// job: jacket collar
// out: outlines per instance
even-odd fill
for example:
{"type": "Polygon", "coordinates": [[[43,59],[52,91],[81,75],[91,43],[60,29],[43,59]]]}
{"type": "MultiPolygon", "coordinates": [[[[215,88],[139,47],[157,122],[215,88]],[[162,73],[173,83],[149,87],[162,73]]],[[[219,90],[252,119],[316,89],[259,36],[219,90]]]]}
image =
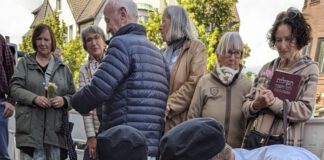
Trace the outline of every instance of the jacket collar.
{"type": "MultiPolygon", "coordinates": [[[[25,57],[26,61],[26,65],[27,64],[29,68],[34,69],[39,69],[39,67],[36,60],[36,53],[34,53],[25,57]]],[[[57,68],[61,65],[64,65],[63,62],[54,56],[53,55],[54,59],[54,68],[53,70],[57,68]]]]}
{"type": "Polygon", "coordinates": [[[235,83],[236,80],[240,77],[241,73],[242,70],[244,66],[241,64],[239,66],[239,71],[233,78],[232,82],[228,84],[224,84],[220,79],[218,74],[216,70],[216,65],[214,68],[212,72],[211,71],[211,76],[215,79],[220,83],[224,85],[225,86],[230,86],[235,83]]]}
{"type": "MultiPolygon", "coordinates": [[[[289,69],[288,72],[291,73],[297,73],[299,71],[312,64],[316,64],[316,62],[312,61],[310,57],[308,56],[301,56],[301,58],[294,63],[289,69]]],[[[280,57],[277,58],[270,62],[269,68],[271,68],[271,70],[275,70],[278,66],[280,59],[280,57]]]]}
{"type": "Polygon", "coordinates": [[[120,28],[115,35],[113,35],[110,39],[106,41],[107,45],[109,45],[109,44],[113,38],[123,35],[128,34],[145,35],[146,35],[146,30],[144,26],[134,23],[130,23],[120,28]]]}

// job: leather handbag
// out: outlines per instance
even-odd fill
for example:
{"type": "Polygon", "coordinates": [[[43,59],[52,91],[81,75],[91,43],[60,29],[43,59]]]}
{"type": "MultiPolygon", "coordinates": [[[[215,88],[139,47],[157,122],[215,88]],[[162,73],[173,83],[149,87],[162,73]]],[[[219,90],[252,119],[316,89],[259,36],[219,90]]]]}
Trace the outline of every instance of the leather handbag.
{"type": "MultiPolygon", "coordinates": [[[[274,115],[274,113],[268,109],[262,110],[258,113],[261,114],[273,114],[275,117],[267,134],[258,132],[253,126],[250,132],[246,132],[243,142],[243,143],[242,147],[248,149],[252,149],[270,145],[279,144],[285,144],[287,139],[287,130],[289,123],[288,125],[287,110],[287,100],[283,100],[283,113],[282,117],[277,115],[274,115]],[[280,135],[273,135],[274,126],[279,123],[282,119],[283,121],[283,129],[284,133],[280,135]]],[[[255,117],[250,124],[250,125],[255,123],[256,119],[255,117]]]]}

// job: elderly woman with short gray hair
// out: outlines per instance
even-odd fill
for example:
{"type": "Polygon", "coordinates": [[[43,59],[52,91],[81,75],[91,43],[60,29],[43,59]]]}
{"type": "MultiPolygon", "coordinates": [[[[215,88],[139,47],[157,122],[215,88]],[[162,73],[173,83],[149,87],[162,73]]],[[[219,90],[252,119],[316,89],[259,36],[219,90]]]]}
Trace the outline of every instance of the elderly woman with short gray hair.
{"type": "Polygon", "coordinates": [[[197,39],[197,32],[184,8],[180,6],[168,6],[164,11],[161,24],[159,28],[163,39],[168,44],[167,48],[163,51],[163,55],[166,61],[167,66],[170,72],[169,83],[169,94],[166,109],[166,117],[165,132],[166,132],[177,125],[186,120],[187,114],[196,85],[198,81],[206,71],[206,47],[201,41],[197,39]]]}
{"type": "MultiPolygon", "coordinates": [[[[79,81],[79,89],[83,88],[86,84],[90,83],[93,75],[96,71],[104,56],[104,51],[106,47],[105,40],[105,35],[103,30],[97,26],[91,25],[83,30],[81,33],[82,42],[83,44],[83,48],[88,52],[88,58],[85,62],[80,68],[79,81]]],[[[101,108],[98,108],[91,111],[87,114],[83,116],[84,124],[87,138],[86,149],[84,153],[84,160],[95,159],[96,157],[96,143],[97,145],[96,136],[99,131],[100,122],[101,118],[101,108]]]]}
{"type": "Polygon", "coordinates": [[[211,72],[200,79],[195,90],[188,113],[188,119],[191,119],[199,117],[211,117],[219,121],[222,126],[224,126],[225,138],[226,143],[235,148],[239,148],[242,143],[246,124],[245,123],[245,118],[242,111],[242,106],[245,99],[245,95],[249,93],[253,82],[242,74],[243,65],[241,63],[243,56],[243,42],[238,32],[226,32],[220,40],[217,46],[216,45],[217,62],[214,68],[211,72]]]}

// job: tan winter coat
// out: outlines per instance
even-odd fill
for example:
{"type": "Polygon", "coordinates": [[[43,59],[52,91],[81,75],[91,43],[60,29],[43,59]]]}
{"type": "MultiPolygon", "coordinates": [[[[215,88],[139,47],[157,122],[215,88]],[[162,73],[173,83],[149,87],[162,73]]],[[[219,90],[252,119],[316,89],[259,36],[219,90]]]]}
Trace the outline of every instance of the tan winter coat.
{"type": "Polygon", "coordinates": [[[249,92],[251,88],[252,84],[251,80],[239,73],[234,77],[232,82],[228,85],[223,84],[219,79],[218,73],[214,70],[213,72],[202,77],[199,81],[196,88],[188,113],[188,119],[200,117],[210,117],[214,118],[221,123],[224,127],[226,134],[226,141],[231,147],[237,148],[241,146],[244,135],[245,127],[245,119],[242,112],[242,107],[245,97],[249,92]],[[226,110],[228,110],[228,115],[226,115],[226,110]]]}
{"type": "MultiPolygon", "coordinates": [[[[311,60],[308,56],[302,56],[296,63],[286,70],[286,72],[302,76],[302,83],[299,89],[296,101],[288,101],[287,104],[287,116],[290,123],[287,133],[287,140],[286,144],[296,146],[301,146],[302,142],[304,122],[306,122],[312,115],[314,109],[317,86],[317,81],[319,72],[317,64],[311,60]]],[[[274,118],[274,115],[268,114],[256,114],[259,112],[252,109],[252,103],[255,97],[257,88],[265,83],[265,78],[260,76],[264,71],[269,70],[276,70],[279,63],[279,58],[278,58],[266,64],[261,70],[258,76],[260,78],[256,78],[254,86],[249,95],[247,100],[243,106],[243,111],[247,119],[248,118],[257,117],[257,122],[255,125],[258,131],[264,133],[268,133],[274,118]]],[[[283,112],[283,100],[275,97],[275,103],[268,108],[277,115],[282,116],[283,112]]],[[[278,124],[274,125],[274,130],[272,135],[279,135],[283,134],[283,120],[281,119],[278,124]]],[[[248,134],[253,127],[251,120],[247,132],[248,134]]]]}
{"type": "Polygon", "coordinates": [[[178,57],[170,73],[169,86],[169,92],[168,103],[171,109],[168,116],[166,117],[165,132],[166,132],[181,122],[185,121],[189,107],[194,91],[199,79],[207,72],[206,61],[206,50],[205,46],[201,41],[197,40],[192,40],[188,41],[185,41],[182,47],[178,57]]]}

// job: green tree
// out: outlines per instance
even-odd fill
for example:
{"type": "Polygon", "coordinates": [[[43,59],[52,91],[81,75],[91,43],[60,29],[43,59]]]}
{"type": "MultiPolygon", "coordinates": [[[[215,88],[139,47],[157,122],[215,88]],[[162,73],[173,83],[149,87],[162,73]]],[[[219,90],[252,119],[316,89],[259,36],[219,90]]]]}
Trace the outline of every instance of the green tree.
{"type": "Polygon", "coordinates": [[[233,24],[234,19],[233,10],[235,4],[236,4],[237,0],[177,0],[188,12],[193,21],[196,26],[198,31],[199,37],[205,44],[207,48],[208,60],[207,69],[211,70],[216,62],[217,58],[214,54],[215,54],[215,47],[218,43],[219,38],[226,32],[229,31],[237,30],[239,24],[233,24]]]}
{"type": "Polygon", "coordinates": [[[87,55],[88,54],[84,51],[80,36],[78,34],[74,39],[70,41],[66,44],[63,46],[62,53],[63,57],[63,61],[68,64],[71,71],[73,75],[76,86],[78,86],[78,84],[79,70],[81,65],[85,59],[87,55]]]}
{"type": "Polygon", "coordinates": [[[162,17],[161,13],[159,13],[156,9],[155,11],[149,12],[149,16],[148,21],[149,22],[141,24],[144,25],[147,31],[147,35],[148,39],[152,41],[158,48],[163,48],[164,44],[161,34],[159,30],[159,26],[161,22],[162,17]]]}
{"type": "Polygon", "coordinates": [[[50,26],[54,33],[56,41],[57,47],[61,48],[63,47],[66,35],[66,26],[64,21],[60,21],[59,11],[54,11],[52,15],[48,16],[44,19],[44,24],[46,24],[50,26]]]}
{"type": "Polygon", "coordinates": [[[254,73],[250,71],[249,71],[245,73],[245,76],[251,80],[251,81],[255,81],[254,80],[257,75],[254,73]]]}
{"type": "Polygon", "coordinates": [[[33,31],[33,27],[32,30],[31,28],[29,32],[31,33],[27,33],[24,37],[23,35],[22,43],[20,44],[19,45],[19,50],[20,50],[26,53],[27,54],[33,53],[34,51],[33,47],[32,46],[31,34],[33,31]]]}

